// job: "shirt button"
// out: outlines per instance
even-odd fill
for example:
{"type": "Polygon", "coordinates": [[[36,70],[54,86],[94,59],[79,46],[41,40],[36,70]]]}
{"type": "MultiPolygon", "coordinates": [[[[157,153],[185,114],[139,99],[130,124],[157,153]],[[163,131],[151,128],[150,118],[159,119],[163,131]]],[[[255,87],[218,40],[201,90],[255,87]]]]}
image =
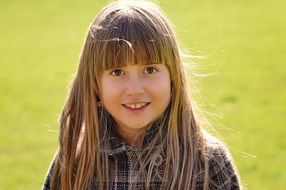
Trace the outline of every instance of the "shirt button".
{"type": "Polygon", "coordinates": [[[155,161],[154,165],[158,167],[158,166],[162,165],[163,161],[163,159],[162,155],[158,154],[158,155],[155,161]]]}

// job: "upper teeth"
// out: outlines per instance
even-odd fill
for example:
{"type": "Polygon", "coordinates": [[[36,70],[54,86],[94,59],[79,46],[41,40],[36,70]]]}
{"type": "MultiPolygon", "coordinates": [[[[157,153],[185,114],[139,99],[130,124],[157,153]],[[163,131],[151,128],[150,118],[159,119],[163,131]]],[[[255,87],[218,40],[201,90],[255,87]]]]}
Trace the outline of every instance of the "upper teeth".
{"type": "Polygon", "coordinates": [[[132,109],[139,108],[140,108],[146,105],[148,103],[139,103],[137,104],[126,104],[126,106],[132,108],[132,109]]]}

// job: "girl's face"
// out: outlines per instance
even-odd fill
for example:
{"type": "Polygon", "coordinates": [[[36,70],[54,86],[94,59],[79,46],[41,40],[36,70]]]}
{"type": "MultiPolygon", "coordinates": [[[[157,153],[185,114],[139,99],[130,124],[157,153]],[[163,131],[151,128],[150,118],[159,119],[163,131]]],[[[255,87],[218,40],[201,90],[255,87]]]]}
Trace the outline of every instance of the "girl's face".
{"type": "Polygon", "coordinates": [[[141,132],[149,124],[154,121],[164,112],[168,105],[170,100],[170,93],[171,87],[170,76],[167,67],[163,64],[156,64],[148,65],[139,64],[135,65],[130,65],[118,68],[114,68],[103,72],[101,79],[101,88],[102,102],[107,111],[112,115],[116,123],[116,130],[119,134],[126,133],[134,134],[141,132]]]}

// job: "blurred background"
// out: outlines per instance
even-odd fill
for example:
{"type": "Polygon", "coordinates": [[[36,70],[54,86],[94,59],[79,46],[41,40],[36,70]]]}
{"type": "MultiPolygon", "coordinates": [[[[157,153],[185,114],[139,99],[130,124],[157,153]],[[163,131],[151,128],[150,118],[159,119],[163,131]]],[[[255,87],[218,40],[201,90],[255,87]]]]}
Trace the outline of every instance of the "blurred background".
{"type": "MultiPolygon", "coordinates": [[[[195,55],[201,55],[206,59],[195,59],[198,73],[211,75],[196,79],[200,92],[195,94],[198,99],[200,107],[205,111],[219,134],[228,145],[239,170],[245,188],[251,190],[263,190],[284,189],[286,185],[286,128],[286,88],[285,84],[286,80],[286,16],[285,11],[286,1],[282,0],[242,0],[238,1],[220,0],[175,0],[157,0],[156,2],[163,8],[174,25],[182,47],[195,55]]],[[[87,31],[89,24],[100,9],[110,1],[88,0],[0,0],[0,189],[40,189],[50,162],[57,147],[58,119],[67,95],[67,85],[77,68],[80,53],[87,31]]]]}

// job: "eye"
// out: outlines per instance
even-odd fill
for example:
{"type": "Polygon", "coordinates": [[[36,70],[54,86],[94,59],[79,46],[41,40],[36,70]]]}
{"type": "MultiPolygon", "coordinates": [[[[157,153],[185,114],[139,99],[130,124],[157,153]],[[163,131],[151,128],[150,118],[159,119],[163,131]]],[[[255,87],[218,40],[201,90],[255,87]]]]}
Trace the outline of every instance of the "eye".
{"type": "Polygon", "coordinates": [[[159,71],[155,68],[153,67],[147,67],[144,72],[146,74],[153,74],[159,71]]]}
{"type": "Polygon", "coordinates": [[[120,76],[124,74],[122,70],[120,69],[116,69],[112,71],[111,74],[111,75],[116,76],[120,76]]]}

